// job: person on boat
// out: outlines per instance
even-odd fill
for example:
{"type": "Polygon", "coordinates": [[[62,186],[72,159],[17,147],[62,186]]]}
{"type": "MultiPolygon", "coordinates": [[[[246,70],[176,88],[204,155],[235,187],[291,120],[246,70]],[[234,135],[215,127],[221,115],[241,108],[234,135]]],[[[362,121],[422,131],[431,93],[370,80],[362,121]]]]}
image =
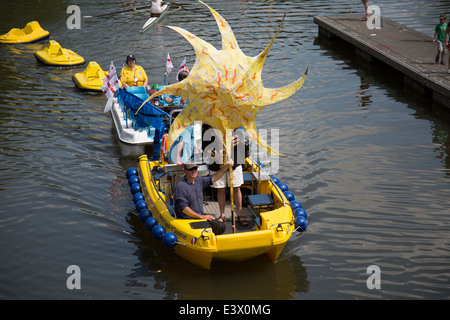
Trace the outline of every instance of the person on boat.
{"type": "MultiPolygon", "coordinates": [[[[232,152],[233,164],[233,196],[236,207],[237,215],[237,221],[243,226],[248,226],[248,222],[242,215],[242,195],[240,186],[243,184],[243,169],[242,164],[244,164],[245,158],[245,147],[243,133],[241,130],[235,130],[235,134],[232,138],[233,147],[232,152]]],[[[202,147],[204,157],[212,174],[219,171],[223,157],[223,149],[220,145],[217,149],[218,143],[217,134],[211,126],[205,124],[202,128],[203,134],[202,147]]],[[[226,219],[225,213],[226,193],[226,187],[230,187],[230,174],[226,173],[220,179],[213,183],[212,187],[217,189],[217,196],[220,212],[220,217],[225,223],[226,219]]]]}
{"type": "Polygon", "coordinates": [[[162,11],[161,4],[162,6],[162,0],[152,0],[150,12],[151,12],[151,17],[158,17],[161,15],[162,11]]]}
{"type": "Polygon", "coordinates": [[[174,163],[182,167],[185,163],[190,162],[193,160],[194,155],[200,153],[197,144],[196,133],[201,131],[200,124],[195,124],[190,126],[180,134],[180,135],[174,142],[171,147],[169,151],[169,162],[174,163]]]}
{"type": "Polygon", "coordinates": [[[126,57],[126,66],[122,69],[121,74],[121,80],[123,88],[126,89],[130,86],[142,86],[147,87],[148,82],[148,78],[144,68],[136,64],[136,59],[134,55],[131,54],[126,57]]]}
{"type": "MultiPolygon", "coordinates": [[[[172,110],[182,108],[187,104],[186,100],[178,96],[172,95],[164,95],[160,98],[164,101],[164,106],[160,106],[161,109],[168,113],[170,113],[172,110]]],[[[182,70],[178,75],[178,80],[181,81],[185,79],[189,74],[189,70],[182,70]]]]}
{"type": "Polygon", "coordinates": [[[196,163],[188,163],[184,164],[184,172],[185,176],[182,181],[179,182],[175,189],[174,197],[175,203],[175,210],[177,218],[194,219],[206,219],[213,230],[214,234],[219,235],[225,232],[226,227],[222,218],[215,218],[215,217],[204,212],[203,205],[203,190],[222,177],[229,167],[233,165],[233,161],[230,159],[228,163],[224,165],[221,169],[212,175],[198,177],[198,168],[196,163]]]}

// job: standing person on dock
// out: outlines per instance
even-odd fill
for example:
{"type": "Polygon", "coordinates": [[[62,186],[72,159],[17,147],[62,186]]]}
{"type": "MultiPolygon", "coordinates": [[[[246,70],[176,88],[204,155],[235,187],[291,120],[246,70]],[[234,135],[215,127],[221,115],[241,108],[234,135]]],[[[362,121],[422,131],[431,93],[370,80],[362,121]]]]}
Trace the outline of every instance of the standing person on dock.
{"type": "Polygon", "coordinates": [[[366,13],[364,17],[359,20],[361,21],[367,21],[369,19],[370,15],[369,8],[369,4],[368,0],[362,0],[361,2],[363,3],[365,10],[366,13]]]}
{"type": "MultiPolygon", "coordinates": [[[[450,53],[450,26],[450,25],[447,25],[447,27],[445,33],[445,40],[444,38],[446,46],[450,53]],[[447,42],[447,35],[449,36],[449,40],[447,42]]],[[[449,65],[448,74],[450,74],[450,54],[449,55],[449,65]]]]}
{"type": "Polygon", "coordinates": [[[439,59],[441,64],[445,64],[444,60],[445,52],[446,33],[447,27],[446,18],[445,14],[441,14],[439,17],[439,24],[436,25],[433,40],[433,42],[437,43],[437,54],[435,58],[435,62],[439,64],[439,59]]]}
{"type": "Polygon", "coordinates": [[[162,4],[162,0],[152,0],[150,12],[151,12],[151,17],[158,17],[161,15],[162,11],[161,4],[162,4]]]}

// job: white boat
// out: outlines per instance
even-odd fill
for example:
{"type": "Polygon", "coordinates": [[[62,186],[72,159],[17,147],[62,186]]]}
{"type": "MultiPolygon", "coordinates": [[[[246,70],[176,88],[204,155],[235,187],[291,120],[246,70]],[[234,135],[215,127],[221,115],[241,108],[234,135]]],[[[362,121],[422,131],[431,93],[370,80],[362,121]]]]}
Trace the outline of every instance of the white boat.
{"type": "Polygon", "coordinates": [[[141,128],[137,129],[133,128],[132,122],[127,117],[126,112],[124,112],[116,99],[114,99],[114,103],[112,108],[111,113],[114,123],[118,137],[120,141],[125,143],[138,145],[145,144],[152,144],[154,141],[155,128],[151,127],[147,128],[141,128]]]}
{"type": "Polygon", "coordinates": [[[140,110],[136,115],[136,112],[145,100],[149,97],[145,87],[141,87],[133,86],[124,91],[121,87],[117,92],[110,111],[119,140],[125,144],[135,146],[142,146],[154,144],[158,145],[158,150],[163,135],[169,128],[177,114],[183,110],[181,108],[177,108],[168,113],[148,102],[140,110]]]}
{"type": "MultiPolygon", "coordinates": [[[[155,128],[150,126],[145,128],[139,127],[136,126],[135,121],[131,117],[131,112],[120,103],[118,98],[116,97],[110,112],[113,119],[116,130],[118,137],[121,142],[134,145],[138,145],[153,144],[154,140],[155,132],[155,128]]],[[[145,91],[145,87],[141,87],[144,91],[145,91]]]]}
{"type": "Polygon", "coordinates": [[[162,17],[168,10],[169,3],[165,3],[161,8],[162,9],[162,13],[157,17],[153,17],[149,18],[143,26],[140,31],[142,33],[147,30],[152,26],[160,19],[162,18],[162,17]]]}

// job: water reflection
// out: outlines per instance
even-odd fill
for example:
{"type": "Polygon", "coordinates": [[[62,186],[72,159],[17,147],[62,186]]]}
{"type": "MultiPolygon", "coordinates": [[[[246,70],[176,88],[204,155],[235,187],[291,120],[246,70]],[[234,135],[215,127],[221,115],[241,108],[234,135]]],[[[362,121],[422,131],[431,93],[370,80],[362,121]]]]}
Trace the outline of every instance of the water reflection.
{"type": "MultiPolygon", "coordinates": [[[[259,54],[272,38],[283,14],[288,14],[262,73],[268,87],[281,86],[295,80],[309,65],[309,74],[303,90],[287,101],[262,110],[256,119],[258,128],[280,128],[280,152],[287,156],[280,161],[279,178],[286,182],[307,211],[310,224],[305,234],[291,238],[277,264],[271,264],[262,257],[242,263],[215,263],[212,271],[205,272],[190,264],[153,239],[135,215],[124,172],[137,164],[137,157],[118,142],[110,115],[103,113],[105,96],[79,92],[71,79],[75,69],[48,68],[38,64],[32,54],[46,46],[46,42],[15,46],[0,46],[0,134],[2,167],[0,171],[0,224],[3,260],[0,266],[0,298],[51,298],[234,299],[262,299],[449,298],[449,257],[449,123],[438,119],[428,101],[403,88],[401,78],[379,66],[371,66],[354,58],[354,54],[340,45],[326,44],[317,38],[317,26],[312,22],[315,15],[362,12],[360,1],[229,1],[209,0],[208,4],[218,10],[229,22],[243,51],[248,55],[259,54]],[[365,283],[367,265],[376,263],[383,272],[382,290],[368,293],[365,283]],[[75,263],[82,267],[82,291],[74,293],[65,288],[67,266],[75,263]]],[[[113,61],[119,67],[130,50],[139,57],[152,83],[162,83],[167,52],[177,62],[186,57],[189,67],[195,62],[195,54],[187,42],[161,24],[178,25],[192,31],[219,48],[217,27],[207,8],[194,1],[182,2],[182,10],[175,10],[149,32],[142,34],[138,32],[149,12],[135,12],[96,19],[83,19],[81,30],[67,30],[66,4],[61,1],[41,1],[38,7],[34,1],[21,0],[19,5],[0,1],[0,31],[5,32],[35,19],[66,47],[78,52],[88,61],[94,60],[105,68],[113,61]]],[[[381,3],[382,14],[432,36],[438,14],[450,10],[448,1],[405,0],[381,3]]],[[[117,2],[112,8],[110,1],[78,1],[84,15],[93,15],[131,7],[134,3],[117,2]]]]}
{"type": "MultiPolygon", "coordinates": [[[[446,169],[450,169],[450,136],[449,138],[450,127],[448,124],[440,122],[431,122],[431,128],[433,136],[433,143],[440,145],[436,149],[437,157],[441,159],[443,165],[446,169]]],[[[445,171],[446,176],[450,176],[450,170],[445,171]]]]}
{"type": "Polygon", "coordinates": [[[137,216],[135,211],[130,211],[127,216],[127,220],[133,228],[133,236],[140,240],[134,242],[137,247],[135,254],[140,261],[129,275],[126,286],[130,288],[130,294],[134,294],[136,287],[151,285],[158,290],[164,290],[165,294],[164,299],[197,300],[221,300],[233,298],[237,300],[246,299],[263,300],[267,299],[282,300],[293,299],[297,293],[309,292],[309,285],[306,268],[300,258],[294,255],[286,256],[282,255],[280,260],[276,263],[272,263],[262,256],[242,262],[214,261],[209,271],[196,266],[177,256],[172,250],[165,247],[162,242],[154,239],[137,216]]]}
{"type": "MultiPolygon", "coordinates": [[[[355,70],[355,74],[359,76],[360,80],[360,91],[356,97],[358,106],[364,111],[368,111],[370,106],[373,102],[371,91],[371,87],[380,88],[385,91],[388,97],[408,104],[408,108],[412,109],[418,118],[429,120],[433,137],[433,143],[440,144],[438,157],[442,159],[446,169],[450,169],[449,164],[449,157],[448,138],[450,130],[450,125],[444,119],[440,119],[439,115],[445,108],[434,105],[432,100],[404,85],[403,84],[403,76],[382,63],[374,64],[370,64],[361,60],[356,56],[352,46],[338,40],[331,41],[325,38],[319,36],[315,42],[318,45],[335,61],[344,61],[346,65],[355,70]],[[424,105],[432,106],[424,109],[424,105]]],[[[362,117],[367,119],[367,114],[362,117]]]]}

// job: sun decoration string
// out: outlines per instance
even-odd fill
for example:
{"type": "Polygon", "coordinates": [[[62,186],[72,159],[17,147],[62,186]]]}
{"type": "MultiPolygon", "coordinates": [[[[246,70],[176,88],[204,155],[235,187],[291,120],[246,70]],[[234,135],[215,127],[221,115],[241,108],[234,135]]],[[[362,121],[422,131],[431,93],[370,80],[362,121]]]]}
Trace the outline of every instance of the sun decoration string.
{"type": "Polygon", "coordinates": [[[167,27],[182,35],[193,47],[196,53],[196,61],[188,77],[182,81],[168,86],[151,96],[148,100],[159,95],[170,94],[182,97],[189,102],[185,108],[176,118],[170,130],[168,140],[169,148],[182,131],[194,124],[195,121],[200,121],[220,130],[225,137],[227,129],[234,129],[242,127],[246,130],[252,140],[262,149],[271,154],[279,155],[259,135],[256,129],[255,120],[258,111],[266,106],[288,98],[301,88],[305,80],[306,73],[296,81],[286,86],[274,89],[263,87],[261,76],[263,66],[268,53],[281,28],[283,21],[272,40],[262,53],[255,57],[248,57],[240,49],[233,32],[226,20],[213,9],[199,0],[203,4],[212,12],[222,35],[222,50],[218,50],[210,44],[182,28],[170,26],[167,27]]]}

